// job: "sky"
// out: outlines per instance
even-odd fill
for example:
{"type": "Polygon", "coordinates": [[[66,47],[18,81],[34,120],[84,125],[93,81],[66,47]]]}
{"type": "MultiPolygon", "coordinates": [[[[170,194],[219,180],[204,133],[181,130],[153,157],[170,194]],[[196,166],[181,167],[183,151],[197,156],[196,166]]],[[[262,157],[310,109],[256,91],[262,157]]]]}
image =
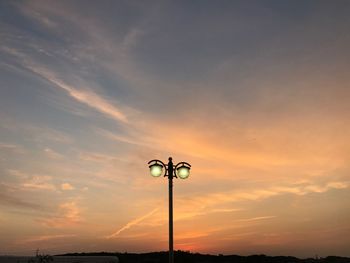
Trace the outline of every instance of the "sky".
{"type": "Polygon", "coordinates": [[[306,257],[334,255],[349,256],[350,236],[350,73],[350,1],[330,1],[224,1],[19,1],[0,0],[0,254],[33,255],[36,249],[51,254],[88,251],[135,252],[168,250],[168,187],[166,178],[150,177],[147,161],[157,158],[165,162],[172,155],[174,163],[185,161],[192,165],[190,178],[174,180],[174,249],[203,253],[288,255],[306,257]]]}

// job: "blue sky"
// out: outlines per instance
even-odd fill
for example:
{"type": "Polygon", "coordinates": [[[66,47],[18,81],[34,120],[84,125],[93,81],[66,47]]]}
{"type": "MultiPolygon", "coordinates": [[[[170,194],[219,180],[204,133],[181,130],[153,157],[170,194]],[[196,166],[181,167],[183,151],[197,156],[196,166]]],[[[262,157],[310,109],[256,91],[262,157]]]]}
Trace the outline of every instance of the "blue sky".
{"type": "Polygon", "coordinates": [[[349,256],[349,152],[349,87],[350,5],[347,1],[100,1],[0,1],[0,232],[0,253],[31,254],[38,248],[49,253],[76,251],[147,251],[167,249],[167,192],[165,180],[148,177],[147,160],[158,158],[165,161],[171,155],[175,162],[186,161],[193,165],[191,177],[185,181],[175,181],[175,248],[206,253],[243,254],[261,253],[306,256],[335,254],[349,256]]]}

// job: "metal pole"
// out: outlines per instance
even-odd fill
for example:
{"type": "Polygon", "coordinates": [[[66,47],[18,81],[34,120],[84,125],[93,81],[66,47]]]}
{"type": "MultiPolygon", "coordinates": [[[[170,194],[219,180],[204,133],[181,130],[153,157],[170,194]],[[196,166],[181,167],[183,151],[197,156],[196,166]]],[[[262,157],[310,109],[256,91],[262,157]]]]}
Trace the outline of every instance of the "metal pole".
{"type": "Polygon", "coordinates": [[[173,158],[169,157],[168,169],[169,189],[169,263],[173,263],[174,261],[173,241],[173,166],[172,159],[173,158]]]}

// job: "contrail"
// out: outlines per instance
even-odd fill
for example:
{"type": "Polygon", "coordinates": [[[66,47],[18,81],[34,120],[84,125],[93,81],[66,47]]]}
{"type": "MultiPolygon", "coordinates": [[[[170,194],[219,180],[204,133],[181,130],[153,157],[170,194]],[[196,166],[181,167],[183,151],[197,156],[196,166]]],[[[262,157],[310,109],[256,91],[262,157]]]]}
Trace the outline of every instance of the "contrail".
{"type": "Polygon", "coordinates": [[[117,236],[122,232],[125,230],[126,230],[135,225],[136,225],[145,219],[149,217],[155,213],[155,212],[159,210],[159,208],[155,208],[155,209],[143,216],[139,218],[137,218],[129,222],[124,226],[114,233],[110,235],[105,237],[107,239],[115,238],[117,236]]]}
{"type": "Polygon", "coordinates": [[[81,90],[73,87],[67,84],[58,78],[51,72],[36,65],[29,65],[25,66],[33,72],[55,85],[55,86],[64,90],[68,93],[68,95],[77,101],[90,107],[104,114],[109,117],[126,123],[128,122],[127,118],[119,109],[104,98],[100,96],[92,90],[81,90]]]}

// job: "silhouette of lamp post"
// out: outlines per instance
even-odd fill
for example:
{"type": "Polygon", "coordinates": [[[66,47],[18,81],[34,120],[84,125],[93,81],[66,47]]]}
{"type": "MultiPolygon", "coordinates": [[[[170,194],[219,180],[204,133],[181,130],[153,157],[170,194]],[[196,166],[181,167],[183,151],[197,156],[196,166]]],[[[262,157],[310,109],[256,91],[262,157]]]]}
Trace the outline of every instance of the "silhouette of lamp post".
{"type": "Polygon", "coordinates": [[[168,164],[164,164],[161,160],[152,160],[148,162],[150,170],[151,175],[154,177],[159,177],[164,174],[164,177],[168,177],[169,185],[169,263],[174,263],[173,238],[173,179],[178,177],[181,179],[185,179],[189,177],[191,165],[186,162],[179,162],[178,164],[174,165],[170,156],[169,159],[168,164]]]}

